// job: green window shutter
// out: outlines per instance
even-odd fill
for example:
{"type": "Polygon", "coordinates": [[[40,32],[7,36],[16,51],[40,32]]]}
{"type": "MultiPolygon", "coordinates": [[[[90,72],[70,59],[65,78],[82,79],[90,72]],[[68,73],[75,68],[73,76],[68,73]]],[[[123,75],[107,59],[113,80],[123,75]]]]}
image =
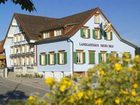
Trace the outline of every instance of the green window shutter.
{"type": "Polygon", "coordinates": [[[90,38],[90,29],[88,29],[88,38],[90,38]]]}
{"type": "Polygon", "coordinates": [[[54,53],[54,64],[58,63],[57,62],[57,55],[56,57],[57,53],[54,53]]]}
{"type": "Polygon", "coordinates": [[[73,52],[73,61],[76,65],[77,63],[77,52],[73,52]]]}
{"type": "Polygon", "coordinates": [[[47,53],[45,56],[45,65],[47,65],[47,53]]]}
{"type": "Polygon", "coordinates": [[[83,53],[83,63],[85,63],[86,62],[85,53],[84,51],[83,53]]]}
{"type": "Polygon", "coordinates": [[[101,63],[102,62],[101,53],[98,54],[99,59],[99,63],[101,63]]]}
{"type": "Polygon", "coordinates": [[[48,64],[50,64],[50,54],[48,54],[48,64]]]}
{"type": "Polygon", "coordinates": [[[89,64],[95,64],[95,52],[91,51],[89,53],[89,64]]]}
{"type": "Polygon", "coordinates": [[[98,39],[102,39],[101,30],[100,28],[99,30],[100,34],[100,38],[98,39]]]}
{"type": "Polygon", "coordinates": [[[106,53],[106,56],[107,60],[106,60],[108,64],[109,62],[110,53],[106,53]]]}
{"type": "Polygon", "coordinates": [[[82,39],[84,36],[83,28],[80,29],[81,35],[82,39]]]}
{"type": "Polygon", "coordinates": [[[112,32],[110,32],[110,33],[111,37],[111,41],[113,36],[112,32]]]}
{"type": "Polygon", "coordinates": [[[92,30],[93,38],[96,39],[96,30],[94,29],[92,30]]]}
{"type": "Polygon", "coordinates": [[[57,64],[60,64],[60,55],[61,54],[57,53],[57,64]]]}
{"type": "Polygon", "coordinates": [[[42,65],[41,62],[41,53],[39,57],[40,61],[40,65],[42,65]]]}
{"type": "Polygon", "coordinates": [[[67,64],[67,52],[65,52],[64,55],[64,64],[67,64]]]}

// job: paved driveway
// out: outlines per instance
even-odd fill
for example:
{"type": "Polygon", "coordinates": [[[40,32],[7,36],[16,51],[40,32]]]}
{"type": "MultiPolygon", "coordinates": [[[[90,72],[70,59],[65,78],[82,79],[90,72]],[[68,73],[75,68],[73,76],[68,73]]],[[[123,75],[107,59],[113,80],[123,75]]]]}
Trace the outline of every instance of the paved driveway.
{"type": "Polygon", "coordinates": [[[0,105],[4,105],[6,101],[8,101],[14,99],[22,99],[22,100],[26,99],[29,95],[36,94],[37,94],[38,92],[39,96],[43,96],[48,90],[47,88],[45,89],[46,88],[42,88],[32,85],[34,84],[26,84],[21,81],[14,81],[6,79],[0,77],[0,105]]]}

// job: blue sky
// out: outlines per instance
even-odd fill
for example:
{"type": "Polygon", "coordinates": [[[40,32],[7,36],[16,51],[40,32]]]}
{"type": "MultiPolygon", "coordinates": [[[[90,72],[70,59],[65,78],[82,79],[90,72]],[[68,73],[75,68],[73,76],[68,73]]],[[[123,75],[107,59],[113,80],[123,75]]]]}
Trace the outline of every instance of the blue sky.
{"type": "Polygon", "coordinates": [[[20,13],[36,15],[39,15],[51,17],[61,17],[66,16],[80,12],[91,9],[96,7],[100,7],[101,9],[113,25],[123,38],[140,46],[140,12],[139,14],[140,8],[140,0],[32,0],[34,3],[36,7],[37,11],[35,12],[30,13],[26,11],[20,9],[20,6],[12,4],[11,2],[7,2],[5,5],[1,4],[0,5],[0,40],[2,40],[5,36],[10,22],[14,12],[20,13]]]}

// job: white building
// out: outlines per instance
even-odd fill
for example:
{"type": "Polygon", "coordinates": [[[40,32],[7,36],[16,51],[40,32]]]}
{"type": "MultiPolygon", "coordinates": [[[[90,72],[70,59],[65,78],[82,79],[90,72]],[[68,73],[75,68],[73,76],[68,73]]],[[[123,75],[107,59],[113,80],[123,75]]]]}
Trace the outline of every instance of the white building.
{"type": "Polygon", "coordinates": [[[45,73],[45,76],[51,76],[57,78],[59,78],[73,74],[74,72],[79,73],[83,73],[96,64],[102,62],[106,62],[109,54],[113,53],[117,56],[122,56],[123,52],[128,52],[133,58],[135,54],[135,50],[136,46],[129,42],[121,38],[119,34],[111,24],[99,8],[94,9],[90,10],[84,12],[58,19],[38,16],[25,15],[21,14],[14,14],[5,39],[4,45],[6,56],[7,67],[14,67],[14,71],[19,71],[26,72],[30,71],[37,72],[37,71],[45,73]]]}
{"type": "Polygon", "coordinates": [[[109,54],[113,53],[121,57],[124,52],[128,52],[133,58],[135,54],[135,48],[136,46],[121,38],[119,34],[111,24],[99,8],[95,8],[95,9],[90,10],[70,16],[62,18],[58,20],[53,21],[53,26],[50,22],[46,28],[46,29],[42,31],[43,40],[37,41],[37,51],[38,71],[42,71],[44,72],[46,76],[51,76],[59,79],[60,78],[64,76],[70,75],[74,73],[83,73],[96,64],[97,64],[101,62],[106,62],[109,54]],[[51,27],[49,27],[50,24],[51,27]]]}
{"type": "Polygon", "coordinates": [[[14,68],[14,71],[19,72],[17,71],[26,73],[31,72],[37,72],[36,65],[37,67],[36,54],[36,48],[35,41],[41,39],[40,36],[41,34],[39,33],[42,27],[44,30],[43,26],[45,26],[44,22],[45,23],[53,19],[50,18],[38,16],[35,16],[19,14],[14,14],[13,18],[12,19],[4,41],[4,47],[6,55],[6,59],[7,67],[10,68],[14,68]]]}

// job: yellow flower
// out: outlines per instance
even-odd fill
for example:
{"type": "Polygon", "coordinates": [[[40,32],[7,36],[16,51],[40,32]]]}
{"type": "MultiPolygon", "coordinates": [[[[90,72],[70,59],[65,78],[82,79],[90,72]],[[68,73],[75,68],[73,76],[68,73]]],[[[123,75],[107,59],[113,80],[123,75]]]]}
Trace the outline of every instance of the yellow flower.
{"type": "Polygon", "coordinates": [[[104,76],[105,74],[104,70],[100,70],[100,76],[104,76]]]}
{"type": "Polygon", "coordinates": [[[52,86],[56,83],[55,82],[54,78],[50,77],[45,79],[45,83],[50,86],[52,86]]]}
{"type": "Polygon", "coordinates": [[[133,86],[134,89],[138,88],[138,84],[136,83],[134,83],[133,86]]]}
{"type": "Polygon", "coordinates": [[[34,100],[34,96],[31,96],[27,99],[31,101],[34,100]]]}
{"type": "Polygon", "coordinates": [[[59,89],[60,89],[61,92],[64,92],[66,89],[66,85],[61,85],[59,89]]]}
{"type": "Polygon", "coordinates": [[[70,96],[69,100],[67,100],[71,103],[75,103],[75,98],[72,96],[74,95],[70,96]]]}
{"type": "Polygon", "coordinates": [[[114,66],[114,70],[119,72],[120,71],[122,70],[122,65],[120,63],[116,63],[114,66]]]}
{"type": "Polygon", "coordinates": [[[79,92],[78,91],[77,96],[79,100],[84,96],[84,92],[79,92]]]}
{"type": "Polygon", "coordinates": [[[97,105],[101,105],[103,102],[101,98],[100,98],[96,100],[95,103],[97,105]]]}
{"type": "Polygon", "coordinates": [[[117,97],[115,100],[116,105],[117,104],[120,104],[120,98],[117,97]]]}
{"type": "Polygon", "coordinates": [[[60,86],[59,89],[61,92],[65,92],[64,91],[72,86],[72,81],[68,78],[62,78],[60,82],[60,86]]]}
{"type": "Polygon", "coordinates": [[[140,102],[140,98],[139,99],[138,97],[137,102],[140,102]]]}
{"type": "Polygon", "coordinates": [[[131,95],[135,97],[136,95],[137,97],[136,91],[134,89],[131,91],[131,95]]]}

